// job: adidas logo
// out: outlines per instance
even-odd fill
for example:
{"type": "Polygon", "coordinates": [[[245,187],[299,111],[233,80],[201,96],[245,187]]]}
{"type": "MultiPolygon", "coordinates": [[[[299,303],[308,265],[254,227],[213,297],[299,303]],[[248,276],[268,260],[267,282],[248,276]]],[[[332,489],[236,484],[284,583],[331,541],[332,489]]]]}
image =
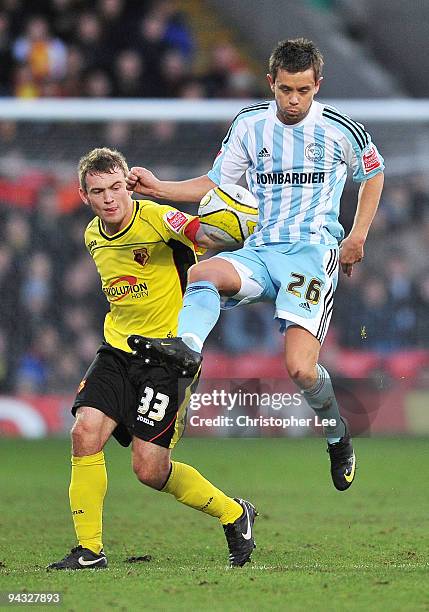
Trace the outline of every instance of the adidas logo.
{"type": "Polygon", "coordinates": [[[304,302],[298,305],[300,306],[300,307],[308,311],[309,312],[311,312],[311,309],[309,304],[307,303],[309,302],[304,302]]]}
{"type": "Polygon", "coordinates": [[[270,154],[267,148],[265,147],[263,147],[258,154],[259,159],[260,158],[263,158],[270,157],[270,154]]]}

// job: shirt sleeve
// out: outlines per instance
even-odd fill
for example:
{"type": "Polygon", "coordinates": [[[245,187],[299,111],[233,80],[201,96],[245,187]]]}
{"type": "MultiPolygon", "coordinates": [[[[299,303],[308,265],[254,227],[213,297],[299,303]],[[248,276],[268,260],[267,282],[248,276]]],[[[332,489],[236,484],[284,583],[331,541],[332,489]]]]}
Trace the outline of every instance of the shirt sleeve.
{"type": "Polygon", "coordinates": [[[250,160],[244,142],[246,135],[243,120],[237,117],[232,123],[222,143],[221,148],[216,157],[211,170],[209,171],[208,176],[212,181],[218,185],[228,183],[236,184],[238,182],[250,165],[250,160]]]}
{"type": "Polygon", "coordinates": [[[207,250],[206,248],[199,245],[192,240],[192,236],[194,236],[199,226],[199,217],[187,214],[169,206],[159,206],[159,208],[164,209],[162,219],[166,234],[166,243],[170,239],[177,240],[194,250],[197,255],[203,255],[207,250]]]}
{"type": "Polygon", "coordinates": [[[140,218],[153,227],[162,240],[167,243],[171,240],[179,241],[193,250],[198,254],[204,252],[191,241],[184,231],[192,221],[200,219],[199,217],[182,212],[170,205],[163,205],[147,200],[142,200],[140,203],[140,218]]]}
{"type": "Polygon", "coordinates": [[[346,162],[353,172],[353,181],[357,182],[361,182],[365,181],[379,173],[384,171],[384,160],[368,133],[364,131],[364,137],[363,142],[355,140],[353,137],[345,137],[344,142],[343,149],[346,162]]]}
{"type": "Polygon", "coordinates": [[[98,225],[98,218],[97,218],[90,221],[86,228],[84,232],[84,241],[85,247],[91,256],[94,254],[92,252],[94,247],[96,246],[96,242],[94,232],[94,226],[98,225]]]}
{"type": "Polygon", "coordinates": [[[185,213],[167,205],[159,205],[158,207],[161,217],[162,235],[166,242],[170,239],[177,240],[189,247],[195,249],[195,245],[188,237],[185,232],[188,225],[198,217],[185,213]]]}

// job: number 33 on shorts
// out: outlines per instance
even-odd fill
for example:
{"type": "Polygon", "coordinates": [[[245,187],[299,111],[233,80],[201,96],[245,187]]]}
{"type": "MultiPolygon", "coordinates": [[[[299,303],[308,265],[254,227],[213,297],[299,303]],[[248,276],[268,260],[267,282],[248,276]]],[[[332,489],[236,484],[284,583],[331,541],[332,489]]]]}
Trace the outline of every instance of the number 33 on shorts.
{"type": "Polygon", "coordinates": [[[148,368],[137,363],[138,367],[135,373],[135,387],[136,393],[133,407],[131,428],[135,436],[145,441],[154,443],[167,448],[173,448],[182,435],[186,424],[187,407],[190,395],[198,383],[198,374],[192,379],[177,379],[177,372],[161,367],[148,368]]]}
{"type": "MultiPolygon", "coordinates": [[[[138,415],[144,415],[145,419],[156,421],[160,421],[164,418],[170,399],[168,395],[160,392],[155,393],[155,391],[152,387],[146,386],[137,409],[138,415]]],[[[145,421],[148,424],[152,424],[145,420],[145,421]]],[[[138,416],[136,420],[140,420],[138,416]]]]}

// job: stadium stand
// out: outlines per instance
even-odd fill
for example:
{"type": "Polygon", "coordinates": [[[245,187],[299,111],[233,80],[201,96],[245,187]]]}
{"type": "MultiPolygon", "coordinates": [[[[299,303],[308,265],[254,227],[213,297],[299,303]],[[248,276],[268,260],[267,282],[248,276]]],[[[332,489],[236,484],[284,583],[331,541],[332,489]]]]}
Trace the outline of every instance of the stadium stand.
{"type": "MultiPolygon", "coordinates": [[[[325,79],[323,86],[323,95],[327,97],[337,97],[372,98],[404,95],[406,91],[396,76],[395,71],[390,72],[368,52],[364,45],[357,42],[350,36],[345,25],[338,14],[333,10],[326,10],[326,6],[316,6],[309,2],[289,2],[280,4],[275,0],[267,0],[263,3],[250,3],[246,0],[210,0],[213,6],[225,15],[227,21],[240,31],[247,42],[252,41],[254,52],[261,62],[265,62],[271,51],[274,41],[305,35],[313,40],[322,49],[326,60],[325,79]],[[258,28],[252,27],[257,22],[258,28]]],[[[378,21],[381,29],[384,25],[384,17],[378,21]]]]}
{"type": "MultiPolygon", "coordinates": [[[[62,392],[70,390],[76,383],[76,372],[82,373],[102,334],[102,321],[107,305],[98,288],[98,279],[92,263],[82,248],[81,235],[89,214],[80,204],[71,210],[62,210],[61,191],[52,183],[31,191],[31,197],[19,207],[6,199],[0,185],[1,208],[0,289],[3,299],[0,332],[0,386],[2,390],[62,392]],[[61,351],[62,343],[67,343],[67,351],[61,351]]],[[[429,191],[414,193],[414,181],[401,185],[405,192],[405,214],[397,218],[388,187],[382,202],[379,222],[370,240],[365,261],[350,279],[341,278],[333,319],[329,352],[336,357],[332,366],[350,376],[366,376],[380,368],[394,377],[409,376],[415,380],[428,366],[429,339],[426,321],[429,304],[429,273],[424,254],[429,233],[429,220],[418,204],[422,197],[429,198],[429,191]],[[408,254],[410,232],[427,241],[418,266],[408,254]],[[381,266],[379,252],[389,253],[393,241],[395,249],[381,266]]],[[[260,305],[224,313],[208,344],[212,354],[206,356],[206,373],[239,372],[244,376],[253,376],[256,371],[279,375],[281,344],[270,306],[260,305]]]]}
{"type": "MultiPolygon", "coordinates": [[[[143,161],[165,176],[181,178],[209,168],[225,129],[225,124],[158,122],[136,124],[114,121],[94,124],[13,122],[0,121],[0,290],[3,297],[0,327],[0,391],[70,393],[87,365],[102,335],[102,321],[107,305],[100,291],[95,271],[82,246],[82,231],[89,219],[78,198],[74,166],[82,153],[98,144],[119,147],[133,163],[143,161]]],[[[231,3],[160,2],[48,0],[36,4],[6,0],[0,12],[0,95],[23,97],[64,96],[163,97],[180,96],[190,100],[207,97],[257,95],[258,83],[249,76],[259,59],[246,62],[232,35],[241,0],[231,3]],[[214,5],[223,17],[217,20],[219,29],[204,49],[204,62],[197,61],[202,37],[194,20],[204,18],[206,8],[214,5]]],[[[341,279],[332,326],[323,357],[331,369],[363,377],[381,369],[395,378],[405,374],[415,380],[427,372],[429,343],[429,271],[427,260],[429,237],[429,187],[426,173],[418,169],[419,152],[426,150],[416,135],[422,127],[407,125],[394,131],[388,124],[376,128],[375,139],[389,155],[391,173],[366,249],[366,258],[350,280],[341,279]],[[407,135],[415,148],[411,157],[405,159],[402,144],[407,135]]],[[[282,28],[281,37],[302,33],[304,28],[311,36],[310,20],[319,19],[316,39],[325,50],[329,66],[324,93],[338,95],[378,96],[404,92],[392,76],[365,57],[365,46],[358,46],[359,32],[337,1],[304,6],[288,3],[287,28],[282,28]]],[[[236,372],[251,377],[257,369],[272,376],[282,376],[281,341],[269,307],[261,305],[224,314],[209,341],[205,364],[205,375],[236,372]]],[[[281,31],[270,30],[255,4],[251,19],[259,18],[261,38],[253,44],[265,57],[281,31]]],[[[344,194],[342,220],[346,229],[351,225],[356,194],[349,186],[344,194]]],[[[246,33],[246,16],[241,13],[241,31],[246,33]]]]}
{"type": "MultiPolygon", "coordinates": [[[[212,38],[204,44],[205,59],[203,65],[194,52],[196,43],[185,13],[180,10],[181,3],[189,13],[189,4],[164,0],[158,2],[113,0],[101,0],[94,2],[75,0],[46,0],[35,4],[9,0],[0,11],[0,95],[26,98],[47,97],[177,97],[187,94],[189,83],[198,83],[204,97],[229,97],[258,94],[247,61],[239,53],[229,35],[212,38]]],[[[200,44],[204,37],[199,36],[200,44]]]]}
{"type": "Polygon", "coordinates": [[[429,4],[421,0],[405,3],[400,0],[361,0],[357,2],[353,0],[339,0],[334,3],[334,8],[348,30],[359,43],[365,45],[374,57],[392,73],[396,73],[401,87],[407,91],[409,95],[420,97],[429,97],[429,82],[420,76],[429,72],[429,60],[424,50],[427,44],[427,24],[429,20],[429,4]]]}

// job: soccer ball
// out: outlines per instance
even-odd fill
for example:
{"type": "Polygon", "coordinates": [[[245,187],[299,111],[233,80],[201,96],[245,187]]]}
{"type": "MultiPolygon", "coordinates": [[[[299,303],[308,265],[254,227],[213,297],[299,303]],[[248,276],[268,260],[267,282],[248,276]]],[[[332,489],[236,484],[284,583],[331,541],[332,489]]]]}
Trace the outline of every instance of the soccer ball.
{"type": "Polygon", "coordinates": [[[212,189],[201,199],[198,211],[200,222],[207,234],[213,235],[227,246],[237,246],[253,233],[258,221],[258,204],[256,199],[246,188],[233,184],[224,184],[212,189]]]}

